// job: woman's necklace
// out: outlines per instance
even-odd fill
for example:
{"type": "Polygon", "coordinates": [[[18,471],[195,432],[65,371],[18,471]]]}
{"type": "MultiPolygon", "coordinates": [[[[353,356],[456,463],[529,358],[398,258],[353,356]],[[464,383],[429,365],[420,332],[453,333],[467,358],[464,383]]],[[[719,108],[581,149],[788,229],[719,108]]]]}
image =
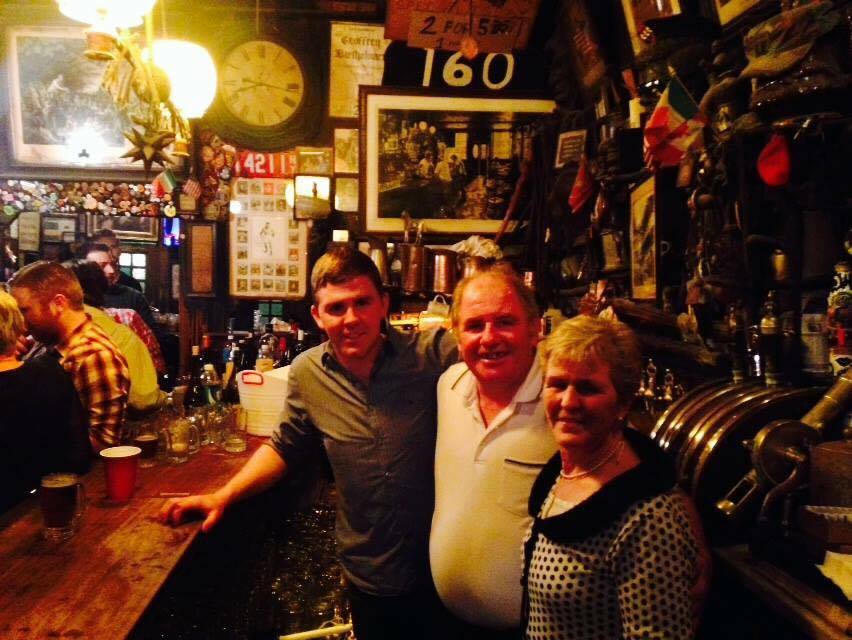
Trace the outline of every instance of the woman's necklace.
{"type": "Polygon", "coordinates": [[[592,464],[589,468],[579,472],[566,473],[564,469],[560,469],[560,477],[569,480],[580,478],[590,475],[609,462],[618,457],[625,443],[624,437],[618,437],[607,450],[602,453],[600,458],[592,464]]]}

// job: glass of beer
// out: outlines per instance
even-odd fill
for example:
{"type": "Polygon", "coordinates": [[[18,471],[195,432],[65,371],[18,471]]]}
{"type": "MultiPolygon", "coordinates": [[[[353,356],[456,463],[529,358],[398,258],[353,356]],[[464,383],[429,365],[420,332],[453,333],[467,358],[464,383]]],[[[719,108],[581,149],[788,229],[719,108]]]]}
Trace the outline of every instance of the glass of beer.
{"type": "Polygon", "coordinates": [[[40,502],[44,525],[43,534],[46,539],[54,541],[63,540],[71,537],[83,514],[85,507],[85,491],[77,475],[72,473],[54,473],[42,477],[39,490],[40,502]]]}
{"type": "Polygon", "coordinates": [[[141,451],[139,459],[139,467],[146,468],[154,466],[158,450],[159,442],[159,436],[153,423],[148,422],[141,425],[137,431],[132,441],[133,446],[138,447],[141,451]]]}

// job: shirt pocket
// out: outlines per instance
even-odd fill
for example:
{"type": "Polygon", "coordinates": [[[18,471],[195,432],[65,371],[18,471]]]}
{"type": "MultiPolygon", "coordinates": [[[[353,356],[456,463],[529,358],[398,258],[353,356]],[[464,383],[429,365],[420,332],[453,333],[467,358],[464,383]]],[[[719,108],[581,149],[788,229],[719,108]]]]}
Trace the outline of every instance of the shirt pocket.
{"type": "Polygon", "coordinates": [[[531,489],[536,478],[546,463],[546,461],[537,462],[512,458],[504,458],[500,476],[499,503],[504,509],[514,514],[524,516],[528,514],[528,502],[531,489]]]}

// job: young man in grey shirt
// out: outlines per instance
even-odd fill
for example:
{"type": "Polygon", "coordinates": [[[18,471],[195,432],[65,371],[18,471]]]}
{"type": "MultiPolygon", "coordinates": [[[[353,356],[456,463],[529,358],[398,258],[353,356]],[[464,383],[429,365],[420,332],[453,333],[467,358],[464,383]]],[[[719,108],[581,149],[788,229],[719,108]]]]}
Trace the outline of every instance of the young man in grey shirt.
{"type": "Polygon", "coordinates": [[[454,337],[443,329],[422,333],[403,334],[387,327],[388,297],[382,288],[379,273],[368,256],[349,248],[338,248],[319,258],[310,277],[314,293],[313,318],[329,337],[329,341],[304,353],[292,363],[284,420],[269,442],[259,448],[245,466],[215,493],[167,501],[160,515],[164,522],[179,523],[186,512],[199,512],[206,517],[201,529],[210,530],[231,503],[265,489],[306,458],[312,447],[322,444],[328,452],[338,491],[336,536],[341,563],[348,582],[356,635],[361,640],[401,638],[429,638],[441,610],[429,573],[428,538],[434,499],[433,469],[436,427],[436,382],[441,373],[458,358],[454,337]]]}

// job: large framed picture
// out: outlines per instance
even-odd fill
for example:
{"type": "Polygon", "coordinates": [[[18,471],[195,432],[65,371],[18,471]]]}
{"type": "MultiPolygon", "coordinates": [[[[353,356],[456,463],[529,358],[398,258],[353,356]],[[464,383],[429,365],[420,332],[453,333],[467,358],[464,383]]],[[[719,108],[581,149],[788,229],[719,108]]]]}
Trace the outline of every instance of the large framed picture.
{"type": "Polygon", "coordinates": [[[634,55],[638,55],[648,46],[644,34],[648,20],[681,14],[680,0],[621,0],[628,31],[634,55]]]}
{"type": "Polygon", "coordinates": [[[132,242],[159,242],[159,219],[154,217],[132,216],[108,216],[92,214],[89,217],[89,236],[101,229],[111,229],[119,239],[132,242]]]}
{"type": "Polygon", "coordinates": [[[765,2],[765,0],[712,0],[720,25],[724,27],[738,18],[753,8],[765,2]]]}
{"type": "Polygon", "coordinates": [[[655,178],[652,176],[632,190],[630,196],[630,261],[632,298],[640,300],[657,300],[657,244],[655,178]]]}
{"type": "Polygon", "coordinates": [[[11,160],[15,165],[46,166],[68,168],[142,170],[129,159],[120,157],[130,146],[123,133],[131,124],[102,87],[103,65],[84,57],[85,41],[82,28],[64,27],[14,27],[7,30],[7,58],[11,160]]]}
{"type": "Polygon", "coordinates": [[[510,97],[502,98],[441,94],[425,89],[401,89],[389,87],[360,87],[361,172],[360,205],[367,232],[400,233],[403,229],[403,212],[424,222],[424,230],[433,233],[496,233],[500,227],[521,169],[522,160],[530,142],[533,124],[543,116],[551,113],[557,105],[551,100],[528,97],[510,97]]]}

